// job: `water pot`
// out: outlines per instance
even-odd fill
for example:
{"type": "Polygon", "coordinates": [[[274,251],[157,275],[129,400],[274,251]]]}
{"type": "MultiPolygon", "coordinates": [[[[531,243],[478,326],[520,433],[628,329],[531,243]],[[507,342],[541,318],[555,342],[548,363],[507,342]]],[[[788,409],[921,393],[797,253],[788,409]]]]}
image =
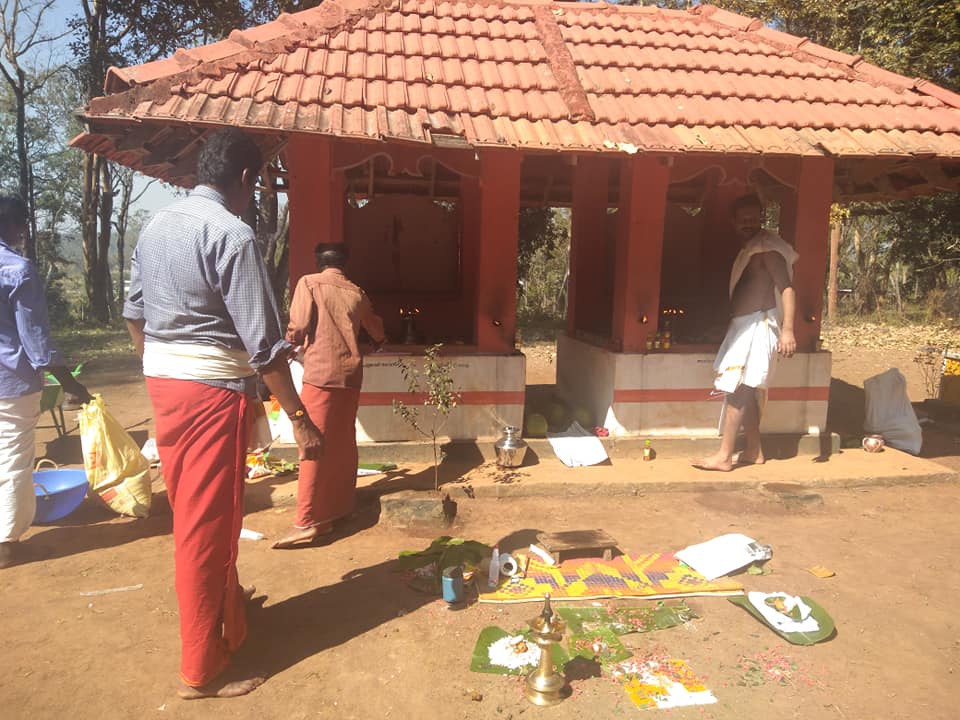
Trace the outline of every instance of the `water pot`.
{"type": "Polygon", "coordinates": [[[495,448],[498,466],[507,467],[519,467],[523,462],[527,447],[526,442],[522,439],[520,429],[512,426],[506,426],[503,431],[503,435],[495,442],[495,448]]]}

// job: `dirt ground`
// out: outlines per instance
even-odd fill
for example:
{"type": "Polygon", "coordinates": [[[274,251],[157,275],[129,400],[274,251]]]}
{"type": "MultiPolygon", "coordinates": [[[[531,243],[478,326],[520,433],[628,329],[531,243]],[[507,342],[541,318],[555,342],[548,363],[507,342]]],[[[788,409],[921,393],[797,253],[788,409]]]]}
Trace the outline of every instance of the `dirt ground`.
{"type": "MultiPolygon", "coordinates": [[[[391,565],[399,550],[424,548],[438,532],[401,531],[378,525],[378,503],[369,494],[357,515],[325,545],[280,552],[261,541],[241,541],[240,576],[261,590],[251,612],[250,638],[235,660],[240,670],[269,676],[268,682],[247,698],[186,703],[175,696],[179,647],[169,511],[158,482],[153,517],[139,521],[113,517],[89,500],[62,525],[32,528],[25,541],[39,559],[1,572],[0,642],[5,672],[0,673],[1,716],[12,718],[206,718],[215,714],[243,719],[356,718],[608,718],[662,712],[678,718],[929,718],[956,718],[957,676],[960,671],[960,621],[955,610],[960,578],[953,564],[960,539],[954,514],[960,500],[960,486],[940,485],[818,491],[809,503],[789,505],[756,491],[649,494],[645,496],[554,500],[539,498],[461,501],[453,534],[506,546],[542,531],[605,528],[627,553],[671,551],[725,532],[742,532],[774,547],[771,576],[738,575],[745,588],[810,595],[831,613],[839,630],[834,640],[811,647],[790,646],[722,597],[689,599],[700,619],[681,627],[624,638],[639,653],[661,652],[686,660],[719,700],[714,705],[669,711],[641,711],[607,677],[574,681],[574,696],[556,708],[538,709],[524,701],[518,679],[470,673],[469,662],[478,632],[488,624],[515,630],[539,611],[539,605],[477,605],[452,613],[441,600],[412,591],[391,565]],[[788,675],[783,681],[743,667],[782,664],[788,675]],[[806,570],[817,563],[835,571],[837,576],[821,580],[806,570]],[[108,594],[83,594],[117,588],[133,588],[108,594]]],[[[153,431],[149,405],[134,359],[113,356],[89,363],[83,378],[140,441],[153,431]]],[[[922,398],[922,382],[909,350],[834,347],[834,377],[845,420],[856,416],[864,378],[894,365],[906,373],[912,399],[922,398]]],[[[275,538],[292,523],[292,510],[252,502],[244,525],[275,538]]],[[[960,443],[955,435],[927,425],[925,455],[960,470],[960,443]]],[[[77,430],[60,439],[46,426],[39,433],[38,451],[66,463],[80,462],[77,430]]],[[[551,383],[551,349],[542,343],[528,349],[530,383],[551,383]]]]}

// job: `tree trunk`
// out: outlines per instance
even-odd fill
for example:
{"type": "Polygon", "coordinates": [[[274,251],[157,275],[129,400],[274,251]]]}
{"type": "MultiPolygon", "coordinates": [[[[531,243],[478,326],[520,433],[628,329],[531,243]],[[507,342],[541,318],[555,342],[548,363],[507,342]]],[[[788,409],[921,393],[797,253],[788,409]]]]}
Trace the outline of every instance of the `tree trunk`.
{"type": "Polygon", "coordinates": [[[97,236],[97,255],[93,280],[93,295],[91,299],[91,314],[98,322],[109,323],[112,313],[112,286],[110,270],[108,261],[112,227],[111,222],[114,195],[110,165],[101,159],[99,170],[99,224],[97,236]]]}
{"type": "Polygon", "coordinates": [[[100,165],[105,161],[100,156],[85,154],[83,164],[83,187],[81,224],[83,259],[87,305],[90,309],[94,306],[96,269],[98,265],[97,227],[99,200],[99,186],[100,165]]]}
{"type": "Polygon", "coordinates": [[[18,165],[18,192],[21,198],[27,206],[29,215],[27,236],[24,240],[24,256],[36,263],[37,258],[35,226],[32,210],[34,206],[30,184],[30,163],[27,146],[26,129],[26,99],[25,94],[26,76],[23,70],[16,67],[16,86],[12,88],[16,107],[16,149],[18,165]]]}
{"type": "Polygon", "coordinates": [[[125,241],[129,220],[130,207],[133,200],[133,173],[128,171],[118,172],[120,191],[120,204],[114,226],[116,232],[117,268],[116,307],[121,309],[125,299],[125,241]]]}
{"type": "Polygon", "coordinates": [[[837,219],[831,226],[829,257],[827,312],[827,318],[830,323],[835,322],[837,307],[837,291],[839,260],[839,246],[842,233],[842,223],[837,219]]]}
{"type": "Polygon", "coordinates": [[[897,308],[898,315],[903,315],[903,308],[901,292],[901,274],[902,276],[901,264],[897,262],[892,273],[893,286],[897,308]]]}
{"type": "MultiPolygon", "coordinates": [[[[86,292],[90,317],[100,322],[109,322],[112,296],[108,258],[111,230],[112,202],[112,189],[109,169],[104,158],[87,154],[84,159],[84,170],[81,224],[86,292]]],[[[83,7],[86,20],[86,35],[90,59],[85,74],[87,99],[95,97],[102,91],[106,70],[106,53],[108,5],[104,0],[95,0],[91,3],[84,2],[83,7]]]]}

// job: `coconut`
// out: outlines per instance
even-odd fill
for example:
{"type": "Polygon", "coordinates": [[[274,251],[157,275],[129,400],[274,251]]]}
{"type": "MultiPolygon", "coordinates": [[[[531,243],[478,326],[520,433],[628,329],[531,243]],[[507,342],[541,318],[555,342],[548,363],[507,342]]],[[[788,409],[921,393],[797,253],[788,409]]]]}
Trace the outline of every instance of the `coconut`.
{"type": "Polygon", "coordinates": [[[585,429],[590,430],[594,425],[592,413],[587,408],[580,406],[576,406],[572,412],[572,419],[585,429]]]}
{"type": "Polygon", "coordinates": [[[570,421],[570,417],[566,406],[561,402],[553,402],[549,407],[547,413],[547,418],[551,428],[562,429],[566,429],[570,421]]]}
{"type": "Polygon", "coordinates": [[[529,437],[540,438],[544,437],[548,429],[547,419],[541,413],[532,413],[527,418],[525,428],[525,435],[529,437]]]}

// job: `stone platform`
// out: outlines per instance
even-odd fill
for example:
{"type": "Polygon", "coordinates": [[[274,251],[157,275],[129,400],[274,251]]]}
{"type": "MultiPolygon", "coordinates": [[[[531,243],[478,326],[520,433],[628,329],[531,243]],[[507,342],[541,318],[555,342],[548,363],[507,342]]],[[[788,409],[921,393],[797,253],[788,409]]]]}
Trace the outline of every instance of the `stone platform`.
{"type": "MultiPolygon", "coordinates": [[[[942,483],[956,483],[958,473],[933,461],[890,449],[873,455],[860,449],[845,449],[826,455],[795,455],[786,459],[772,459],[762,466],[742,466],[728,473],[702,471],[692,467],[689,460],[702,448],[698,446],[656,442],[657,459],[644,463],[633,444],[600,466],[566,468],[549,449],[533,443],[521,468],[499,468],[481,445],[454,448],[440,467],[441,487],[455,502],[468,502],[472,499],[526,497],[561,498],[579,496],[633,496],[664,492],[754,491],[780,493],[785,486],[791,491],[787,494],[801,498],[821,488],[840,488],[942,483]]],[[[380,497],[402,493],[407,497],[432,493],[434,481],[429,446],[423,444],[421,460],[405,460],[395,455],[366,460],[396,462],[396,471],[358,478],[360,501],[376,502],[380,497]]],[[[296,475],[252,481],[248,485],[248,498],[254,505],[284,506],[296,502],[296,475]]]]}

